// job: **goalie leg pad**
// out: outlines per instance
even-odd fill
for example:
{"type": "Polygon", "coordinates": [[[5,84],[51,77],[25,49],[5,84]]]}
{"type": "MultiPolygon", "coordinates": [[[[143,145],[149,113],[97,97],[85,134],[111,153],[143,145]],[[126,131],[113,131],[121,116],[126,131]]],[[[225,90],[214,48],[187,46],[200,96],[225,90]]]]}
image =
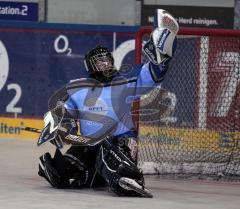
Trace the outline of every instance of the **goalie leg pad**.
{"type": "Polygon", "coordinates": [[[129,160],[126,160],[126,155],[120,152],[120,149],[118,153],[117,149],[112,149],[108,146],[104,146],[104,143],[100,148],[96,163],[96,168],[99,174],[108,182],[109,186],[112,191],[120,196],[140,196],[140,194],[139,193],[132,190],[128,190],[125,186],[124,188],[119,184],[119,180],[123,177],[127,177],[133,179],[139,183],[139,185],[143,186],[144,184],[144,180],[143,175],[134,163],[129,160]],[[124,155],[125,157],[122,156],[124,155]]]}
{"type": "Polygon", "coordinates": [[[70,186],[70,185],[66,178],[63,177],[65,176],[61,176],[60,172],[57,170],[55,164],[54,166],[54,162],[49,153],[46,153],[39,158],[39,173],[38,171],[39,176],[44,177],[53,187],[58,188],[65,188],[70,186]]]}
{"type": "Polygon", "coordinates": [[[83,166],[85,169],[86,174],[85,179],[83,183],[85,187],[93,187],[104,186],[106,183],[104,179],[96,173],[95,165],[96,161],[96,158],[99,148],[98,146],[94,147],[84,146],[72,146],[65,154],[64,156],[70,159],[71,158],[72,160],[70,161],[76,161],[79,166],[83,166]]]}
{"type": "Polygon", "coordinates": [[[69,155],[65,156],[57,149],[53,159],[49,153],[46,153],[39,158],[39,173],[38,171],[39,176],[44,177],[53,187],[58,188],[69,188],[85,186],[88,179],[88,171],[84,165],[84,164],[79,163],[78,159],[73,156],[69,155]]]}

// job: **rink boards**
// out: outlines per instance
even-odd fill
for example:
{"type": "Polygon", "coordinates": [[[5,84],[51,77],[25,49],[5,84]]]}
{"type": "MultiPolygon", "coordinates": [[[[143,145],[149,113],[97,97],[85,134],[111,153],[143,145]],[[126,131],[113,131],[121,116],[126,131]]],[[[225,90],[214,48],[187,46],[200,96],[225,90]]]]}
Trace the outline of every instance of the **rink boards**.
{"type": "MultiPolygon", "coordinates": [[[[166,150],[181,150],[182,152],[189,151],[195,151],[199,150],[203,151],[228,152],[234,147],[234,149],[240,150],[240,132],[220,132],[214,131],[193,129],[167,128],[163,128],[151,126],[140,126],[139,137],[140,135],[139,145],[143,148],[150,147],[163,148],[166,150]]],[[[38,139],[38,134],[21,130],[21,127],[28,126],[41,129],[43,126],[43,119],[24,118],[20,118],[0,117],[0,138],[19,139],[38,139]]]]}
{"type": "Polygon", "coordinates": [[[153,126],[140,126],[140,133],[139,131],[140,138],[139,142],[141,147],[154,146],[159,148],[164,146],[164,149],[174,150],[189,151],[193,152],[199,150],[203,151],[220,152],[228,152],[234,148],[240,150],[240,146],[239,142],[240,138],[240,132],[231,132],[204,130],[199,129],[175,128],[165,128],[153,126]]]}
{"type": "Polygon", "coordinates": [[[19,139],[37,139],[39,134],[30,132],[28,132],[21,130],[21,127],[26,126],[37,128],[43,128],[43,120],[37,119],[19,118],[15,118],[1,117],[0,120],[0,138],[19,139]]]}

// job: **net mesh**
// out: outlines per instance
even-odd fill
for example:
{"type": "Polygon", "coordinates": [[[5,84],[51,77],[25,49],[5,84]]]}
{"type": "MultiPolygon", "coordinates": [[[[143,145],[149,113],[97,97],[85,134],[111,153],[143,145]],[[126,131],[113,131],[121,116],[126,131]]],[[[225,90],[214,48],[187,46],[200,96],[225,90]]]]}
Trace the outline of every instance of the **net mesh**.
{"type": "MultiPolygon", "coordinates": [[[[196,176],[202,178],[205,176],[226,179],[240,179],[240,86],[240,36],[223,36],[212,34],[208,36],[199,34],[199,35],[189,33],[189,35],[178,35],[178,46],[166,77],[161,86],[141,98],[139,104],[139,164],[145,172],[151,174],[172,175],[178,177],[192,177],[196,176]]],[[[141,37],[143,44],[145,39],[149,34],[149,30],[146,36],[141,37]]],[[[142,55],[142,62],[146,59],[142,55]]]]}

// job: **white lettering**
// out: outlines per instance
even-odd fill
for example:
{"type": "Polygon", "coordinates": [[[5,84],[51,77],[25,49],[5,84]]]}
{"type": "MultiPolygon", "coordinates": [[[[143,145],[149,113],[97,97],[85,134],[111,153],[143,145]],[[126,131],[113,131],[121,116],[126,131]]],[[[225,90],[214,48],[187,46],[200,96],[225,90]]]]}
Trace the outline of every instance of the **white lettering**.
{"type": "Polygon", "coordinates": [[[26,5],[22,5],[22,9],[23,8],[21,13],[23,16],[27,16],[28,6],[26,5]]]}
{"type": "Polygon", "coordinates": [[[68,38],[64,35],[60,35],[55,39],[54,44],[54,48],[57,53],[63,53],[67,52],[67,55],[70,56],[72,51],[71,47],[70,49],[69,46],[69,42],[68,38]]]}
{"type": "Polygon", "coordinates": [[[8,112],[15,113],[15,117],[16,117],[18,113],[22,113],[22,108],[20,107],[16,107],[16,105],[20,99],[22,94],[22,92],[21,88],[18,84],[14,83],[13,84],[9,84],[7,87],[8,90],[12,90],[11,89],[15,90],[16,94],[15,95],[11,101],[7,106],[6,108],[6,112],[8,112]]]}
{"type": "Polygon", "coordinates": [[[9,15],[18,15],[27,16],[28,14],[28,6],[26,5],[22,5],[21,9],[19,8],[15,8],[10,6],[4,7],[0,7],[0,14],[9,15]]]}
{"type": "Polygon", "coordinates": [[[215,19],[198,18],[195,19],[191,18],[193,17],[189,18],[179,17],[178,20],[179,23],[184,24],[189,24],[204,25],[209,26],[213,25],[217,25],[219,24],[217,20],[215,19]]]}
{"type": "MultiPolygon", "coordinates": [[[[19,8],[16,8],[8,6],[9,7],[0,7],[0,14],[8,15],[28,15],[24,13],[25,14],[22,14],[22,13],[19,8]]],[[[25,7],[24,9],[26,9],[25,7]]],[[[24,11],[25,13],[25,10],[24,11]]]]}
{"type": "Polygon", "coordinates": [[[193,18],[188,18],[188,19],[180,17],[179,16],[178,21],[179,23],[186,24],[192,24],[193,22],[193,18]]]}
{"type": "Polygon", "coordinates": [[[110,150],[110,153],[120,162],[122,162],[121,158],[112,150],[110,150]]]}

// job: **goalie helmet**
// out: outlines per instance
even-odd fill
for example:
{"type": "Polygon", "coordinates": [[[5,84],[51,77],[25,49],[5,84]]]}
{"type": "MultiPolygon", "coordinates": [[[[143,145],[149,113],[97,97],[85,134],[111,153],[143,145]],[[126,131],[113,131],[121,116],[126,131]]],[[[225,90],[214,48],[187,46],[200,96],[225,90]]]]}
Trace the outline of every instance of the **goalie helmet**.
{"type": "Polygon", "coordinates": [[[85,59],[85,65],[87,70],[90,74],[90,76],[102,82],[107,82],[111,81],[113,77],[116,72],[116,70],[114,66],[114,60],[112,55],[109,50],[105,47],[101,46],[97,46],[97,47],[91,50],[86,54],[85,59]]]}

